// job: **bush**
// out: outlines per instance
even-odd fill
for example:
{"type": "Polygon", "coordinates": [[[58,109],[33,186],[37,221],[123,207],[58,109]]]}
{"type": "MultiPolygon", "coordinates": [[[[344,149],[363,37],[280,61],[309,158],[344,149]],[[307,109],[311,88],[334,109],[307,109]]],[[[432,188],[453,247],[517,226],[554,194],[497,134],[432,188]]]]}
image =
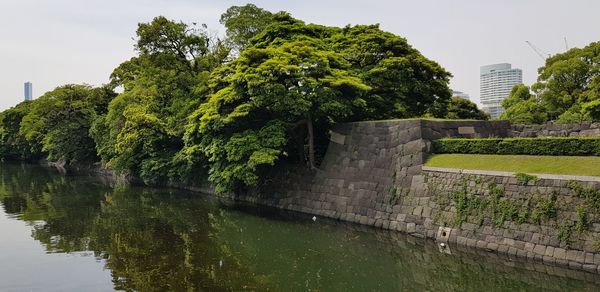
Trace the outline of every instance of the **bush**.
{"type": "Polygon", "coordinates": [[[449,138],[432,141],[434,153],[452,153],[475,154],[508,154],[570,156],[600,156],[600,138],[578,138],[571,137],[567,138],[491,138],[479,139],[449,138]]]}

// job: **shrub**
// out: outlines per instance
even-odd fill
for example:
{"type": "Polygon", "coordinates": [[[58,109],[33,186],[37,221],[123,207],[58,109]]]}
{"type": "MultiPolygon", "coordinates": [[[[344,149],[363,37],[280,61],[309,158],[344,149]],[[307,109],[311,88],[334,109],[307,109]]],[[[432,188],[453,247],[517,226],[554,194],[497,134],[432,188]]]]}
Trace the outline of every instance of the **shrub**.
{"type": "Polygon", "coordinates": [[[512,154],[535,155],[550,155],[573,156],[600,156],[600,138],[596,137],[576,138],[577,137],[558,138],[485,138],[477,139],[455,138],[446,138],[432,141],[434,153],[452,153],[475,154],[512,154]]]}

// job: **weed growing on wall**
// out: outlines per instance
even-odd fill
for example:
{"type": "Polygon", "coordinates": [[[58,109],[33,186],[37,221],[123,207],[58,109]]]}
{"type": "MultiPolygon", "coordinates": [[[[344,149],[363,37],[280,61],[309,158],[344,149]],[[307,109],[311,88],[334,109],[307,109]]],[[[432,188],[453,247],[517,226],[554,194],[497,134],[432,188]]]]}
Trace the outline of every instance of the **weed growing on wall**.
{"type": "Polygon", "coordinates": [[[593,188],[589,188],[583,187],[578,181],[570,181],[566,184],[573,192],[575,196],[584,200],[583,202],[576,206],[576,221],[563,224],[559,230],[559,241],[569,247],[571,243],[571,238],[573,231],[577,231],[580,234],[586,232],[591,224],[591,221],[589,217],[590,211],[592,214],[600,211],[600,190],[593,188]]]}
{"type": "Polygon", "coordinates": [[[524,186],[529,184],[529,182],[533,182],[534,183],[538,181],[539,179],[537,176],[531,175],[524,173],[516,173],[515,176],[519,184],[524,186]]]}
{"type": "MultiPolygon", "coordinates": [[[[535,224],[539,224],[544,220],[548,220],[557,216],[557,194],[553,193],[548,197],[544,198],[539,192],[526,196],[526,198],[520,198],[513,200],[504,197],[504,190],[495,183],[490,183],[488,187],[487,194],[482,194],[474,192],[470,192],[468,186],[468,182],[466,179],[462,181],[461,189],[450,192],[450,200],[456,211],[456,215],[454,219],[454,226],[460,227],[463,223],[468,222],[474,223],[480,226],[487,220],[496,227],[501,227],[507,220],[519,224],[526,223],[535,224]]],[[[437,202],[442,206],[441,202],[446,202],[444,195],[440,194],[437,198],[437,202]]]]}

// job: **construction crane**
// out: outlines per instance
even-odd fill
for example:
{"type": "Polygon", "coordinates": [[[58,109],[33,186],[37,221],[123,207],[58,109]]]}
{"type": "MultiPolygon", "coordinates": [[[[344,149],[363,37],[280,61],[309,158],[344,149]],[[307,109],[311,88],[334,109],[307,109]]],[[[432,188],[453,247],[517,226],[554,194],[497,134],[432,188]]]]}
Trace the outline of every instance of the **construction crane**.
{"type": "MultiPolygon", "coordinates": [[[[532,48],[532,49],[541,59],[545,61],[546,59],[546,58],[542,52],[530,42],[528,41],[525,42],[532,48]]],[[[549,57],[550,57],[550,54],[545,54],[549,57]]]]}
{"type": "Polygon", "coordinates": [[[567,38],[565,37],[564,36],[564,40],[566,51],[570,50],[569,49],[569,47],[567,42],[567,38]]]}

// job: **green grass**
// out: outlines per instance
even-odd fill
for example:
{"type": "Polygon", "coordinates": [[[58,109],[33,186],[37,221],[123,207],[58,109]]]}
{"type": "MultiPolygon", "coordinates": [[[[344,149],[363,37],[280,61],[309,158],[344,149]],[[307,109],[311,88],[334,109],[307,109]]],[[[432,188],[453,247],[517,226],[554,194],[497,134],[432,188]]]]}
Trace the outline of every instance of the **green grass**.
{"type": "Polygon", "coordinates": [[[442,167],[463,169],[488,170],[521,173],[555,174],[570,175],[600,176],[600,157],[594,156],[540,156],[518,155],[490,155],[468,154],[439,154],[432,155],[425,165],[433,167],[442,167]]]}

